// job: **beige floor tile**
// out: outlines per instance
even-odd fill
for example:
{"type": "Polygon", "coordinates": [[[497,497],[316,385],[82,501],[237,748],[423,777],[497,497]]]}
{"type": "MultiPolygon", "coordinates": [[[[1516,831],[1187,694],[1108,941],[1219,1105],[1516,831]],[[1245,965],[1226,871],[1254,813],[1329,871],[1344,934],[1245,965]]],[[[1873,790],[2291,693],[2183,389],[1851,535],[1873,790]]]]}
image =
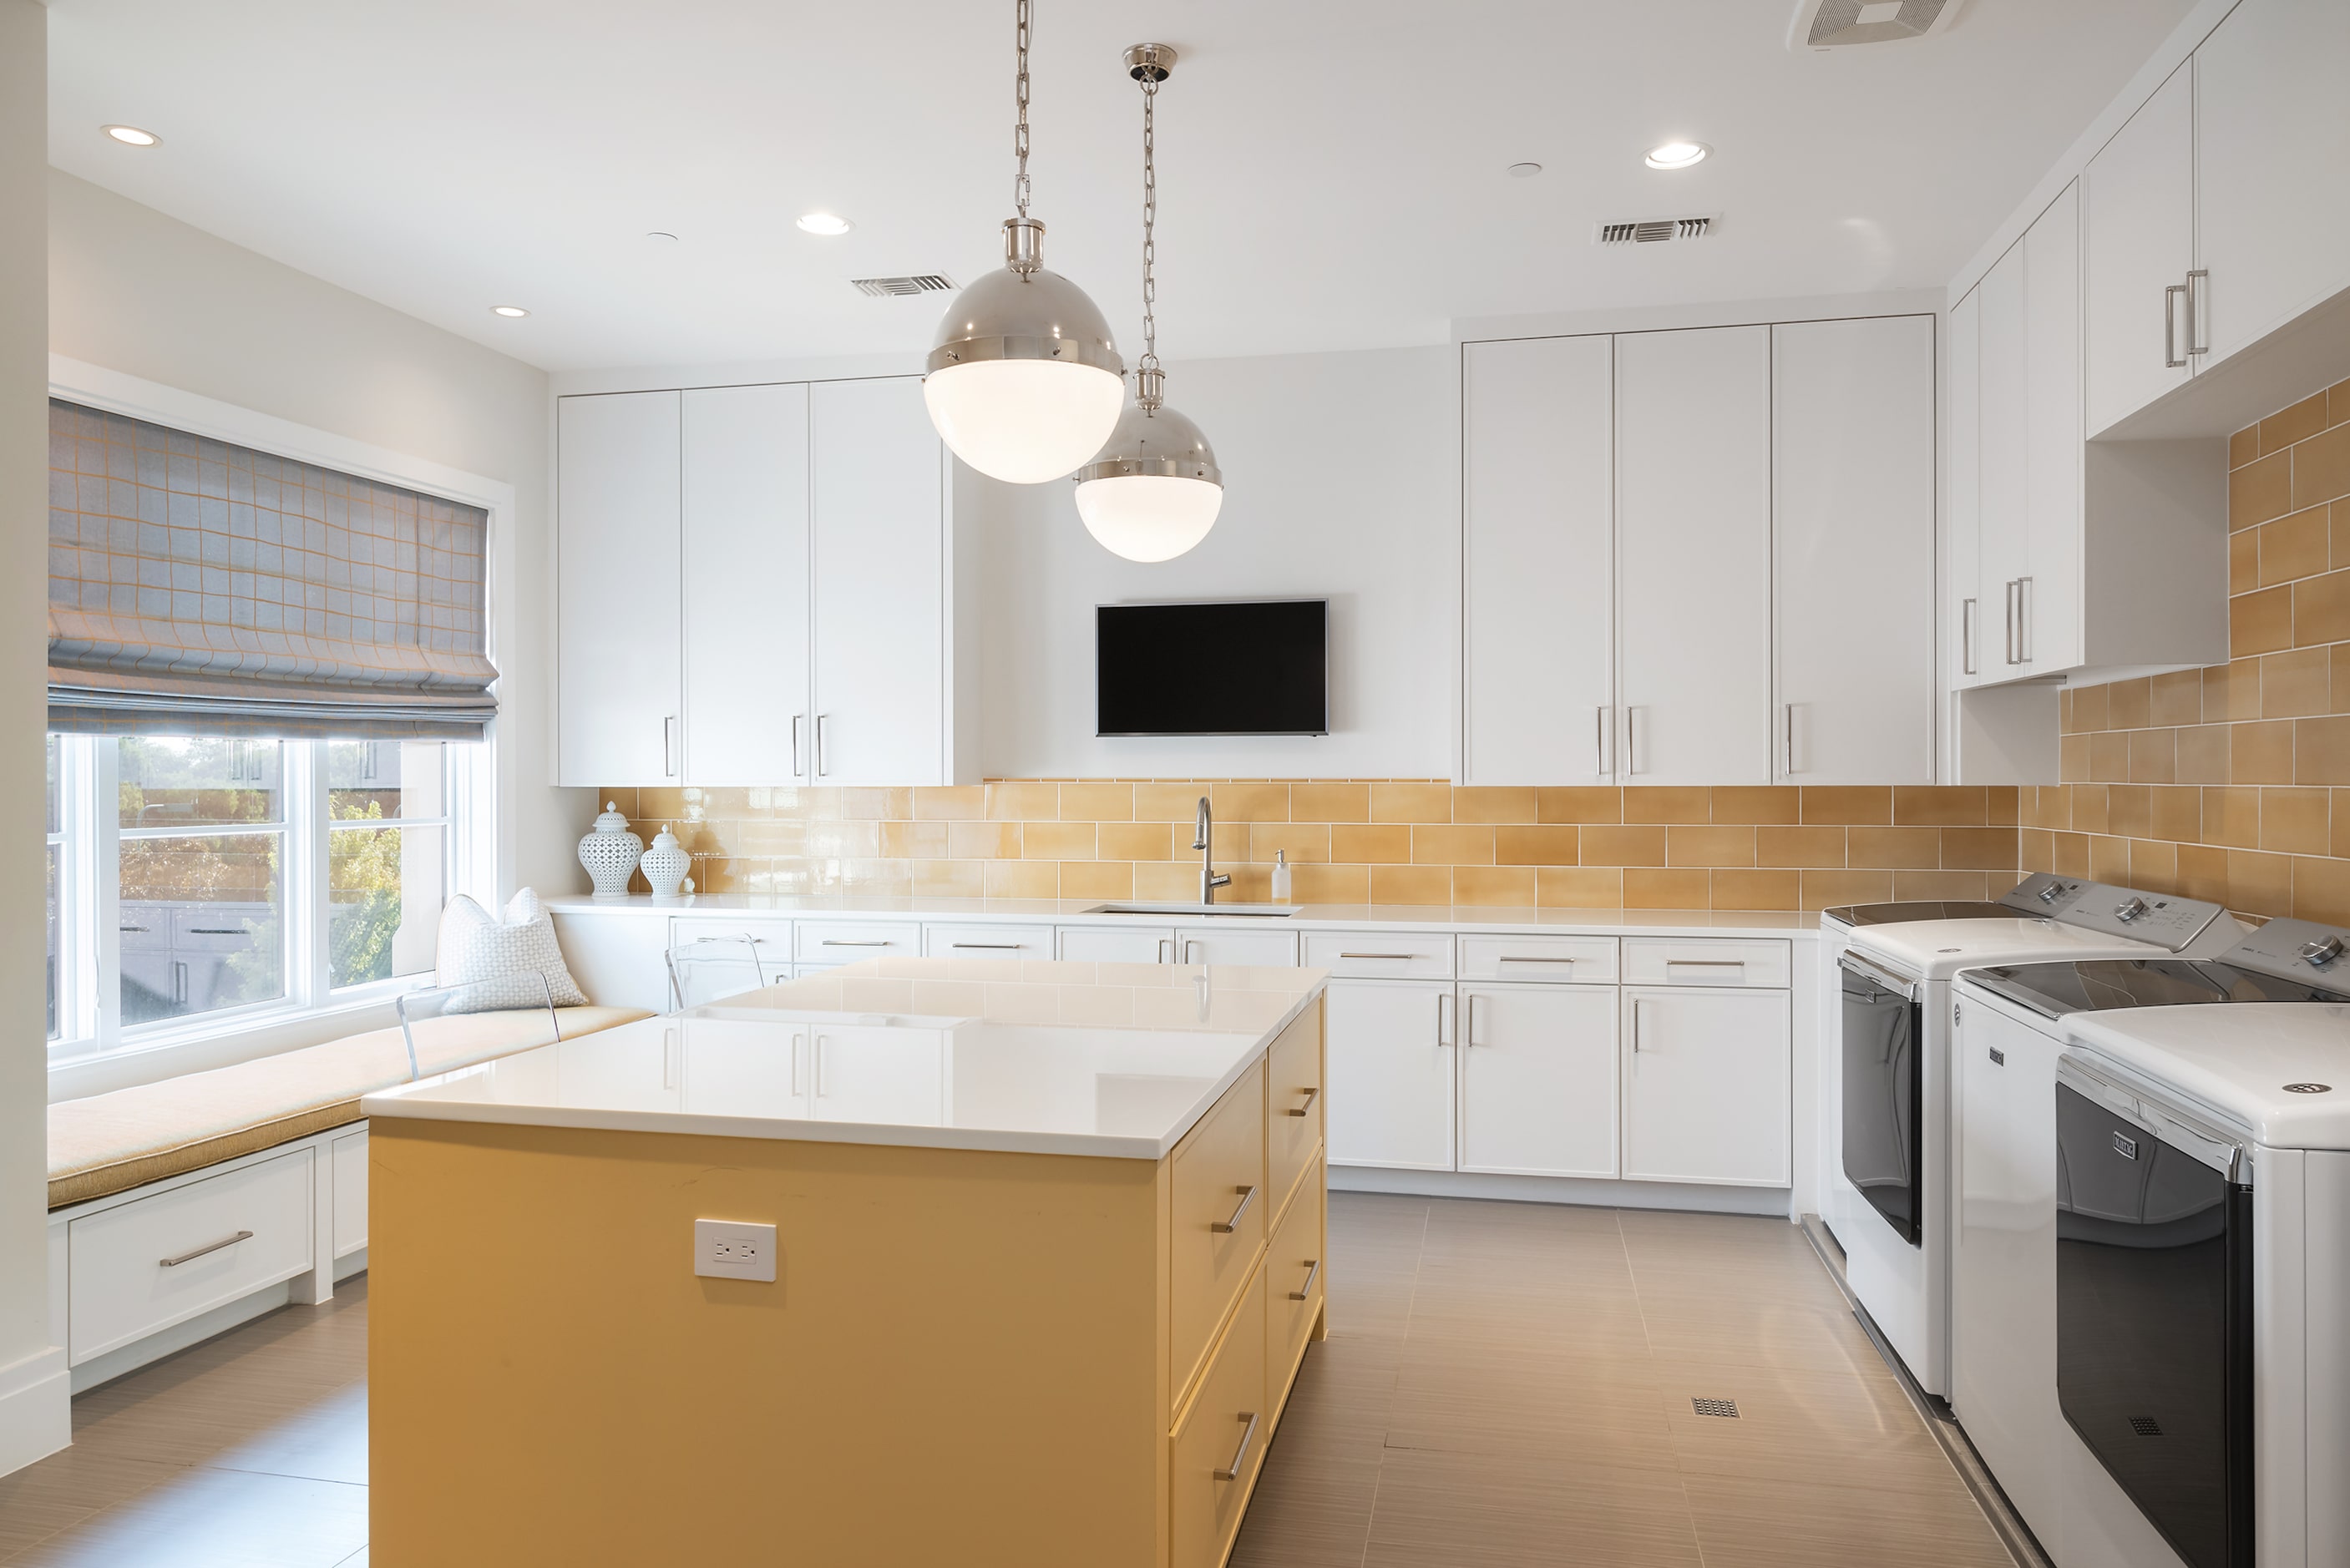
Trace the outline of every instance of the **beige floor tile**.
{"type": "Polygon", "coordinates": [[[124,1504],[106,1510],[7,1560],[8,1568],[335,1568],[368,1542],[368,1489],[332,1482],[197,1467],[189,1469],[124,1504]]]}
{"type": "Polygon", "coordinates": [[[1707,1568],[2012,1568],[2012,1560],[1954,1476],[1950,1492],[1935,1498],[1855,1486],[1690,1474],[1683,1477],[1707,1568]]]}
{"type": "Polygon", "coordinates": [[[1379,1457],[1334,1458],[1286,1430],[1285,1427],[1267,1452],[1264,1469],[1230,1562],[1232,1568],[1360,1568],[1379,1479],[1379,1457]]]}
{"type": "Polygon", "coordinates": [[[1679,1478],[1672,1472],[1491,1455],[1391,1450],[1381,1464],[1378,1499],[1363,1561],[1364,1568],[1710,1568],[1702,1558],[1679,1478]]]}
{"type": "Polygon", "coordinates": [[[0,1479],[0,1561],[78,1523],[106,1508],[126,1502],[152,1487],[181,1475],[184,1467],[125,1458],[76,1446],[0,1479]]]}
{"type": "Polygon", "coordinates": [[[1679,1457],[1659,1391],[1643,1358],[1529,1356],[1521,1350],[1465,1347],[1454,1352],[1434,1351],[1416,1344],[1406,1350],[1388,1420],[1387,1448],[1515,1456],[1659,1469],[1676,1469],[1679,1457]]]}

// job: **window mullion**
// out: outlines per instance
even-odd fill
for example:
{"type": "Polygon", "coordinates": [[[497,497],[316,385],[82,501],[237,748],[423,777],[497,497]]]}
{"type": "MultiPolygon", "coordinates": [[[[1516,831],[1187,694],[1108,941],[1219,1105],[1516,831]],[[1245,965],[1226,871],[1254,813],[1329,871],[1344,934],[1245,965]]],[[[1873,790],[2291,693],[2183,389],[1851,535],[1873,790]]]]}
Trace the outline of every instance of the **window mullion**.
{"type": "Polygon", "coordinates": [[[325,742],[288,741],[281,744],[287,772],[285,811],[288,864],[285,885],[287,906],[286,927],[291,938],[287,956],[288,1001],[305,1010],[323,1004],[328,996],[328,814],[325,742]]]}
{"type": "Polygon", "coordinates": [[[120,970],[120,746],[110,736],[79,737],[87,762],[88,786],[74,793],[76,801],[86,815],[81,838],[89,847],[84,886],[88,894],[89,917],[83,929],[93,936],[90,1002],[96,1047],[104,1052],[120,1044],[122,1035],[120,970]]]}

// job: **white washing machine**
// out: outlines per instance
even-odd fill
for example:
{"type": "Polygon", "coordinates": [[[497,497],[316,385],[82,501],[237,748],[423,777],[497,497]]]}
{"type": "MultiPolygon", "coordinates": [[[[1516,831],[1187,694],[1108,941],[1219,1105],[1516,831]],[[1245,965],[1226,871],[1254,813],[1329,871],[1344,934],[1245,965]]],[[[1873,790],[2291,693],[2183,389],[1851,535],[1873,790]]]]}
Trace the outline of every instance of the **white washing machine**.
{"type": "Polygon", "coordinates": [[[1843,1173],[1860,1200],[1835,1228],[1852,1292],[1918,1384],[1931,1395],[1948,1396],[1952,1125],[1949,1038],[1950,985],[1960,970],[2031,961],[2207,954],[2230,946],[2241,930],[2216,904],[2154,895],[2090,882],[2050,877],[2027,895],[2045,914],[1866,926],[1854,929],[1839,963],[1839,1115],[1835,1129],[1843,1173]]]}

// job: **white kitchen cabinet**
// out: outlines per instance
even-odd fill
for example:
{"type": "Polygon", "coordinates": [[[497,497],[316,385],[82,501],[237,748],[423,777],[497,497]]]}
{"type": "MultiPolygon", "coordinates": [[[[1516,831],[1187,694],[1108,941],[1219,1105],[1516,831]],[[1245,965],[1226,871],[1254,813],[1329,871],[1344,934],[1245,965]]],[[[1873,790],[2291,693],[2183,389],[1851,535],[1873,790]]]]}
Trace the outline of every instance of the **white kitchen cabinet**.
{"type": "Polygon", "coordinates": [[[1329,1158],[1333,1163],[1448,1171],[1455,1168],[1454,987],[1448,983],[1334,979],[1326,992],[1326,1051],[1329,1085],[1326,1130],[1329,1158]]]}
{"type": "Polygon", "coordinates": [[[691,389],[682,394],[682,567],[689,602],[683,623],[683,776],[691,784],[758,786],[805,779],[809,664],[808,389],[805,383],[691,389]]]}
{"type": "Polygon", "coordinates": [[[1179,962],[1189,965],[1242,965],[1269,967],[1296,967],[1298,961],[1298,936],[1293,929],[1236,929],[1227,926],[1180,927],[1175,933],[1179,962]]]}
{"type": "Polygon", "coordinates": [[[1949,686],[1954,690],[1980,684],[1983,678],[1980,471],[1981,411],[1979,394],[1981,288],[1970,291],[1950,309],[1945,325],[1945,424],[1947,496],[1942,568],[1944,667],[1949,686]]]}
{"type": "Polygon", "coordinates": [[[632,909],[625,912],[577,914],[557,913],[552,918],[567,967],[592,1004],[667,1013],[673,1007],[666,960],[671,923],[665,912],[632,909]]]}
{"type": "Polygon", "coordinates": [[[2189,379],[2192,364],[2187,296],[2195,262],[2194,93],[2193,67],[2183,64],[2089,162],[2081,181],[2086,433],[2094,436],[2189,379]]]}
{"type": "Polygon", "coordinates": [[[681,779],[683,601],[681,549],[680,393],[656,391],[565,398],[558,404],[557,485],[557,769],[561,784],[601,787],[674,784],[681,779]]]}
{"type": "Polygon", "coordinates": [[[2082,598],[2083,484],[2082,369],[2078,183],[2062,193],[2024,235],[2026,374],[2025,504],[2028,540],[2018,607],[2022,662],[2032,673],[2067,670],[2084,663],[2082,598]]]}
{"type": "Polygon", "coordinates": [[[2029,436],[2025,250],[2021,240],[2004,254],[1977,286],[1979,446],[1977,537],[1980,663],[1987,680],[2012,680],[2024,673],[2018,616],[2022,579],[2028,576],[2029,531],[2026,452],[2029,436]]]}
{"type": "Polygon", "coordinates": [[[1465,345],[1462,361],[1464,458],[1462,782],[1472,784],[1515,785],[1607,782],[1613,776],[1614,628],[1613,338],[1596,336],[1482,342],[1465,345]]]}
{"type": "Polygon", "coordinates": [[[1935,766],[1935,437],[1934,321],[1929,315],[1789,324],[1772,327],[1772,501],[1777,698],[1773,774],[1780,783],[1827,784],[1931,784],[1935,766]]]}
{"type": "Polygon", "coordinates": [[[936,1124],[945,1117],[951,1096],[948,1067],[948,1031],[935,1028],[812,1024],[809,1113],[814,1119],[849,1122],[936,1124]]]}
{"type": "Polygon", "coordinates": [[[810,392],[814,582],[813,755],[816,781],[826,784],[899,785],[947,781],[950,769],[949,685],[945,665],[951,632],[946,588],[951,576],[946,458],[924,409],[919,379],[884,378],[815,384],[810,392]]]}
{"type": "Polygon", "coordinates": [[[1771,331],[1758,326],[1625,334],[1617,339],[1617,636],[1623,782],[1648,785],[1761,784],[1770,782],[1771,331]]]}
{"type": "Polygon", "coordinates": [[[1049,926],[1010,925],[987,922],[965,924],[924,923],[921,932],[922,950],[926,957],[983,961],[1041,961],[1055,958],[1054,929],[1049,926]]]}
{"type": "Polygon", "coordinates": [[[2350,98],[2343,89],[2344,67],[2350,62],[2350,8],[2334,0],[2242,0],[2197,49],[2193,59],[2198,264],[2208,275],[2198,303],[2199,373],[2262,338],[2350,285],[2350,188],[2342,171],[2350,164],[2350,98]]]}
{"type": "Polygon", "coordinates": [[[1058,959],[1066,961],[1129,964],[1155,964],[1174,962],[1174,934],[1170,928],[1120,925],[1097,927],[1062,927],[1057,929],[1058,959]]]}
{"type": "Polygon", "coordinates": [[[1617,1173],[1617,991],[1612,986],[1483,983],[1459,987],[1459,1170],[1586,1178],[1614,1178],[1617,1173]]]}
{"type": "Polygon", "coordinates": [[[1791,1109],[1792,1027],[1789,992],[1774,990],[1627,988],[1624,992],[1623,1173],[1626,1179],[1779,1187],[1791,1182],[1791,1109]]]}

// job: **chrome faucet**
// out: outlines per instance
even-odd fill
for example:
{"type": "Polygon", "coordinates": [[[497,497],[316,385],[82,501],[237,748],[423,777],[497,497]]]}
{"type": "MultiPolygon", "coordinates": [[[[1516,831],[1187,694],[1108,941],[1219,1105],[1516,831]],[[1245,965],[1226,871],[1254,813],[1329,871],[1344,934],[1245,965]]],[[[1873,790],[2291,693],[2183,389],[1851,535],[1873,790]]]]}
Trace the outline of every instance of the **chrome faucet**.
{"type": "Polygon", "coordinates": [[[1201,852],[1201,903],[1204,906],[1212,905],[1216,888],[1230,885],[1231,876],[1213,872],[1211,841],[1212,817],[1209,797],[1203,796],[1199,799],[1194,848],[1201,852]]]}

